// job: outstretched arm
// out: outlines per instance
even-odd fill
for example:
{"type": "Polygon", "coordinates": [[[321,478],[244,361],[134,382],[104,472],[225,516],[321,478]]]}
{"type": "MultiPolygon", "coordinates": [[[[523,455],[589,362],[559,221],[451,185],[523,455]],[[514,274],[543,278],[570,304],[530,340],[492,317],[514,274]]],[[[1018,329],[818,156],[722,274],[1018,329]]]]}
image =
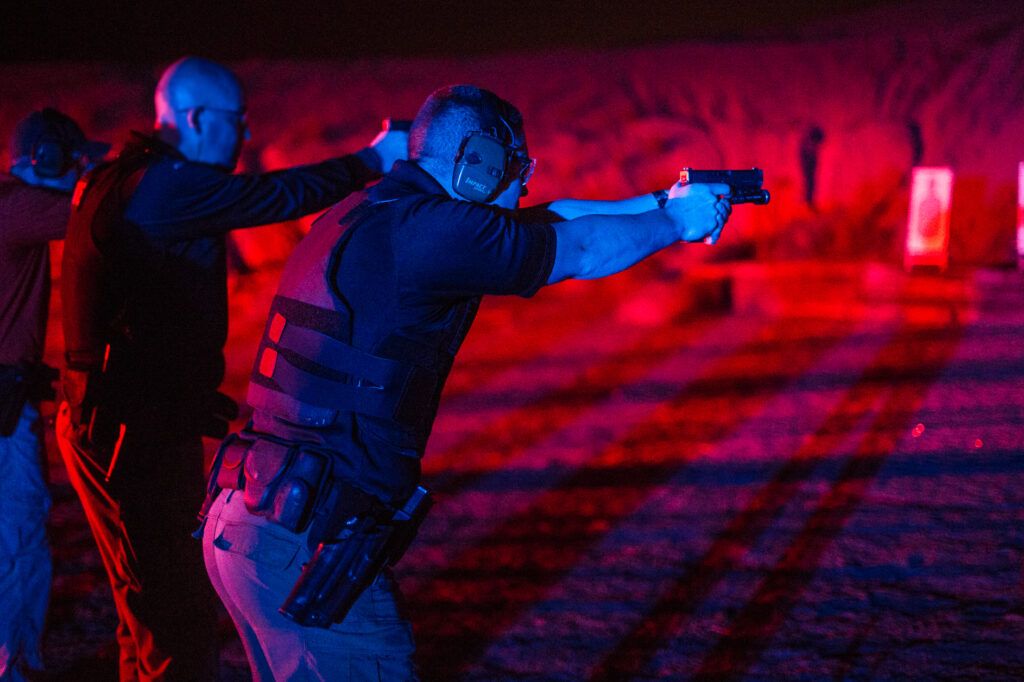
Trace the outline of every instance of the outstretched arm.
{"type": "Polygon", "coordinates": [[[729,193],[729,186],[715,184],[676,185],[671,190],[665,209],[650,210],[634,215],[587,215],[553,225],[557,240],[555,262],[548,284],[569,278],[594,279],[620,272],[659,250],[678,241],[698,242],[710,237],[711,244],[716,241],[732,209],[728,200],[718,198],[729,193]]]}
{"type": "Polygon", "coordinates": [[[656,197],[652,193],[648,193],[616,201],[571,199],[562,199],[554,201],[546,207],[566,220],[571,220],[590,215],[634,215],[653,210],[659,208],[656,197]]]}
{"type": "Polygon", "coordinates": [[[374,180],[397,159],[405,157],[408,135],[401,131],[384,131],[367,147],[354,154],[312,164],[260,174],[230,174],[203,164],[157,164],[146,172],[127,209],[127,219],[143,227],[153,236],[175,241],[222,234],[230,230],[294,219],[324,209],[374,180]]]}

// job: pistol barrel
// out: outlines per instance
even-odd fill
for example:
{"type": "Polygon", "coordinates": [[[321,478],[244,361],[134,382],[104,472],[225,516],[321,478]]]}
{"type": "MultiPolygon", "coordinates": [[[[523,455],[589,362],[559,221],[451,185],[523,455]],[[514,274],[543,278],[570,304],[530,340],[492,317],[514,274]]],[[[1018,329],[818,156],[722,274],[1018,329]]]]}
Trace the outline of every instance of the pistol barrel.
{"type": "Polygon", "coordinates": [[[733,205],[737,204],[748,203],[758,205],[764,205],[769,203],[770,199],[770,193],[766,190],[736,190],[734,187],[728,199],[733,205]]]}

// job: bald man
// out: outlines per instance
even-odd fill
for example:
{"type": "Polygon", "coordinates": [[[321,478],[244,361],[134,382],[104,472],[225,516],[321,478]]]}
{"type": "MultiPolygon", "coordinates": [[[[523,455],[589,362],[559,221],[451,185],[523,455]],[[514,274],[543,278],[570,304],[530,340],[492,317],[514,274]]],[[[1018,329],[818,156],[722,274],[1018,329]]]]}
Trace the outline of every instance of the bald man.
{"type": "Polygon", "coordinates": [[[161,77],[155,96],[156,126],[153,136],[136,134],[114,162],[97,168],[77,190],[64,255],[62,286],[66,351],[65,400],[58,413],[57,438],[72,483],[83,504],[113,590],[118,614],[119,672],[121,680],[215,680],[217,657],[214,599],[203,569],[199,545],[189,536],[204,490],[202,436],[223,436],[237,406],[217,390],[224,374],[223,348],[227,331],[225,236],[229,230],[292,219],[327,207],[375,178],[405,154],[407,134],[387,131],[357,154],[263,175],[232,175],[247,132],[244,89],[236,76],[218,63],[189,56],[171,65],[161,77]]]}

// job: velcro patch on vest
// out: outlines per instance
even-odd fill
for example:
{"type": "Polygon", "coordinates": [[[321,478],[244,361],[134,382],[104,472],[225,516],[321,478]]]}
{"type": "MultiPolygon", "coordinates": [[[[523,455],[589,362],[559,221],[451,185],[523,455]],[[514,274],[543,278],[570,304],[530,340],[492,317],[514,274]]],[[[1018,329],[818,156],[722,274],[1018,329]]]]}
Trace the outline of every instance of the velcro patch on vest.
{"type": "Polygon", "coordinates": [[[268,333],[269,339],[274,343],[279,343],[286,324],[286,318],[279,313],[275,313],[272,318],[268,333]]]}
{"type": "Polygon", "coordinates": [[[278,355],[277,351],[271,348],[265,347],[261,355],[259,365],[259,373],[264,376],[268,377],[272,377],[276,366],[278,355]]]}

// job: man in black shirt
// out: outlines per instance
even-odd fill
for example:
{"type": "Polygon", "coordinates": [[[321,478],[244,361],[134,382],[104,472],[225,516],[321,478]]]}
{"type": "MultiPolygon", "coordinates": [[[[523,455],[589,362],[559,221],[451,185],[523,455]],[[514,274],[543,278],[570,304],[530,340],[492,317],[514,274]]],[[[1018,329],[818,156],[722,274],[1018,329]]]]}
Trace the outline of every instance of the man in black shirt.
{"type": "Polygon", "coordinates": [[[58,414],[58,441],[73,486],[81,499],[111,582],[119,617],[120,679],[214,679],[216,670],[215,603],[203,577],[199,549],[190,536],[203,478],[202,435],[222,436],[236,406],[217,390],[224,373],[223,347],[227,332],[225,237],[229,230],[292,219],[320,210],[366,184],[406,153],[406,134],[387,132],[358,154],[262,175],[232,175],[247,132],[244,92],[235,74],[214,62],[192,57],[179,60],[164,72],[155,95],[156,121],[153,136],[136,135],[114,162],[97,168],[77,190],[66,243],[62,276],[67,367],[64,378],[65,401],[58,414]]]}
{"type": "Polygon", "coordinates": [[[716,241],[731,211],[727,185],[675,185],[671,190],[617,202],[557,201],[547,206],[517,210],[534,165],[527,152],[521,114],[495,94],[470,86],[454,86],[435,91],[417,114],[410,133],[410,161],[397,163],[379,184],[353,196],[318,220],[285,267],[250,381],[248,400],[255,409],[251,426],[222,446],[216,480],[223,489],[208,512],[203,549],[211,579],[239,629],[256,679],[314,678],[336,668],[389,679],[414,679],[412,631],[395,606],[391,578],[379,566],[398,557],[409,525],[402,517],[419,497],[420,465],[445,380],[484,294],[531,296],[542,286],[570,278],[597,278],[612,274],[677,241],[716,241]]]}

